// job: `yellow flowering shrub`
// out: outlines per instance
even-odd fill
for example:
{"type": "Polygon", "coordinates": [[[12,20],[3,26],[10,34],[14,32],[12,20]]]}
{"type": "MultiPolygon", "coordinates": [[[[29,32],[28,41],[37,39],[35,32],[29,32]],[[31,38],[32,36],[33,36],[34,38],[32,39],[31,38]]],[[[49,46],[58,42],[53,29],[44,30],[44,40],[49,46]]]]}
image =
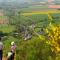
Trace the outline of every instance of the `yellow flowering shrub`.
{"type": "Polygon", "coordinates": [[[48,33],[48,38],[51,38],[47,41],[45,42],[49,44],[50,44],[52,48],[51,47],[52,51],[56,51],[54,52],[59,53],[60,51],[60,26],[55,26],[51,24],[50,23],[49,27],[46,28],[46,32],[48,33]]]}

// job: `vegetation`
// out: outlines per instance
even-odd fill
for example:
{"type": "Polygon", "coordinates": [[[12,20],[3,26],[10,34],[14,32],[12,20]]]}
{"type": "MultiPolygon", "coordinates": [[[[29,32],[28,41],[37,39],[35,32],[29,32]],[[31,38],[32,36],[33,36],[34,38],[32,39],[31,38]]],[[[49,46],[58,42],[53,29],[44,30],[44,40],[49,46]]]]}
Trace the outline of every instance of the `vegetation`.
{"type": "Polygon", "coordinates": [[[7,12],[6,10],[5,16],[7,16],[7,20],[9,21],[9,24],[0,24],[0,31],[4,32],[2,33],[7,33],[7,38],[5,39],[3,39],[4,47],[4,56],[7,56],[7,52],[11,50],[10,49],[11,44],[10,46],[11,41],[15,41],[17,46],[16,55],[16,60],[59,60],[60,58],[60,26],[59,21],[60,23],[60,18],[57,19],[58,16],[59,18],[59,14],[54,15],[56,14],[50,14],[53,19],[54,20],[51,20],[49,19],[47,14],[36,14],[25,16],[20,14],[22,13],[20,11],[8,10],[7,12]],[[28,38],[29,37],[31,38],[28,38]]]}

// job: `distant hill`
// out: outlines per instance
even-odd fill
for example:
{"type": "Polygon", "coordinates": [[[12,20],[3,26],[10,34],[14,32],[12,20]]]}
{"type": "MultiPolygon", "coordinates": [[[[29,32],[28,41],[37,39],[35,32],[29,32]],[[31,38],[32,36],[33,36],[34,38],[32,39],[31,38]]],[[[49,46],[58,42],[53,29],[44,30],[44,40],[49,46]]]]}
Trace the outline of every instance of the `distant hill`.
{"type": "MultiPolygon", "coordinates": [[[[21,3],[28,2],[28,3],[33,2],[47,2],[49,0],[0,0],[0,2],[17,2],[21,3]]],[[[56,2],[60,2],[60,0],[55,0],[56,2]]]]}
{"type": "MultiPolygon", "coordinates": [[[[0,0],[0,8],[1,6],[5,8],[6,7],[12,7],[12,8],[16,7],[20,8],[24,7],[24,8],[29,6],[32,5],[37,5],[41,4],[45,5],[47,3],[39,3],[42,2],[48,2],[48,0],[0,0]]],[[[60,0],[56,0],[55,1],[56,4],[60,4],[60,1],[59,3],[60,0]]]]}

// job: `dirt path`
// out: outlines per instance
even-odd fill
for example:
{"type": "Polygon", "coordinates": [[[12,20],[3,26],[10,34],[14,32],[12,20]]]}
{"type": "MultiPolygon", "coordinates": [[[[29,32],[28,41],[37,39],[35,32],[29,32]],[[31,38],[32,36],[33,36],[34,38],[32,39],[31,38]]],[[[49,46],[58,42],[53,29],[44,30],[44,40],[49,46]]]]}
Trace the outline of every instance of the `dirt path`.
{"type": "MultiPolygon", "coordinates": [[[[3,57],[3,59],[1,60],[7,60],[7,57],[3,57]]],[[[14,60],[16,60],[15,58],[14,60]]]]}
{"type": "Polygon", "coordinates": [[[3,60],[7,60],[7,58],[5,57],[3,57],[3,60]]]}

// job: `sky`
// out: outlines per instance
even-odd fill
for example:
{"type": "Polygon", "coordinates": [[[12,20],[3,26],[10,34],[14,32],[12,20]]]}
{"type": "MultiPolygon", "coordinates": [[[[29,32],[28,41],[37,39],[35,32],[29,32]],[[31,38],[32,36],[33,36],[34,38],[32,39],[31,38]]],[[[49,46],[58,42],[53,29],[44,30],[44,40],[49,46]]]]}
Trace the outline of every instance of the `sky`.
{"type": "Polygon", "coordinates": [[[0,0],[0,2],[5,1],[17,1],[24,2],[27,1],[25,2],[37,1],[47,1],[45,0],[0,0]]]}
{"type": "MultiPolygon", "coordinates": [[[[21,2],[32,2],[35,1],[35,2],[39,1],[37,2],[42,1],[49,1],[47,0],[0,0],[0,2],[4,1],[8,1],[6,2],[11,1],[9,2],[13,1],[12,2],[16,1],[21,2]]],[[[56,1],[60,1],[60,0],[56,0],[56,1]]]]}

